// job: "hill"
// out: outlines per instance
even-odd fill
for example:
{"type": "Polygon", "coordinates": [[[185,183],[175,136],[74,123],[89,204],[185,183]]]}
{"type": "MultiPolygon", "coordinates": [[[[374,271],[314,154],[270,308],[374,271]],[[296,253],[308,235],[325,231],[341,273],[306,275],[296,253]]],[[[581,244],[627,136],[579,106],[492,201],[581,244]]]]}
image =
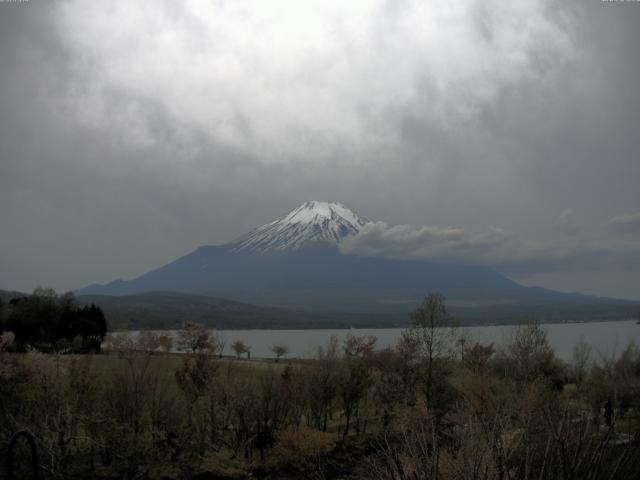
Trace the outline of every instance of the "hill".
{"type": "Polygon", "coordinates": [[[155,291],[123,296],[93,295],[82,295],[77,297],[81,305],[93,303],[100,306],[108,318],[110,329],[114,330],[127,329],[180,329],[186,321],[199,323],[220,329],[335,328],[342,328],[351,326],[368,327],[383,325],[403,325],[407,322],[395,322],[391,317],[354,315],[331,313],[322,314],[259,306],[208,296],[162,291],[155,291]]]}

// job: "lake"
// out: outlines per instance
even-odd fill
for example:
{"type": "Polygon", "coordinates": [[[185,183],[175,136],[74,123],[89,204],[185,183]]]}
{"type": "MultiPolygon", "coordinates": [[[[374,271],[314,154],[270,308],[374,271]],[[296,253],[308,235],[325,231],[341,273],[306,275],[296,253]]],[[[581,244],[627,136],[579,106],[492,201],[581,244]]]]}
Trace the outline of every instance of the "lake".
{"type": "MultiPolygon", "coordinates": [[[[404,329],[398,328],[368,328],[366,329],[325,329],[303,330],[218,330],[225,342],[224,355],[232,355],[230,344],[236,340],[241,340],[251,348],[251,358],[272,358],[271,346],[278,344],[286,345],[289,349],[288,358],[307,358],[314,357],[319,346],[325,346],[333,334],[341,341],[349,334],[360,336],[374,335],[378,340],[377,344],[378,348],[394,344],[404,329]]],[[[600,354],[605,356],[618,355],[632,340],[640,345],[640,325],[634,320],[619,321],[576,323],[544,324],[550,344],[561,359],[570,360],[574,346],[583,340],[591,346],[596,357],[600,354]]],[[[461,327],[457,329],[458,333],[463,332],[474,341],[485,343],[494,343],[498,346],[505,343],[513,333],[514,325],[499,326],[477,326],[461,327]]],[[[174,336],[176,331],[170,331],[174,336]]]]}

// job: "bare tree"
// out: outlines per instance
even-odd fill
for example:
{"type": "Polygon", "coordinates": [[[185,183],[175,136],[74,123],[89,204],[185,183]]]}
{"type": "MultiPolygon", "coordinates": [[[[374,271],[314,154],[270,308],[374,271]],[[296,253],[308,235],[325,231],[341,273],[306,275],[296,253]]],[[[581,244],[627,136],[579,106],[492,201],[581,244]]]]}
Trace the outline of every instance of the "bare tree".
{"type": "Polygon", "coordinates": [[[203,325],[188,322],[184,329],[178,332],[178,343],[181,349],[187,351],[194,353],[201,352],[206,352],[215,353],[219,351],[220,345],[219,337],[213,330],[209,329],[203,325]]]}
{"type": "Polygon", "coordinates": [[[480,373],[484,371],[489,361],[495,353],[496,351],[493,343],[484,345],[478,342],[476,342],[472,345],[465,347],[464,352],[464,358],[463,365],[476,373],[480,373]]]}
{"type": "Polygon", "coordinates": [[[376,342],[377,342],[377,337],[373,336],[363,337],[365,336],[354,336],[349,333],[345,339],[343,348],[346,358],[356,357],[364,359],[369,359],[373,354],[376,342]]]}
{"type": "Polygon", "coordinates": [[[551,379],[555,370],[558,368],[553,351],[548,342],[546,331],[536,321],[532,321],[519,326],[514,331],[511,340],[507,346],[507,352],[511,367],[516,379],[523,381],[531,381],[537,378],[544,378],[551,379]]]}
{"type": "Polygon", "coordinates": [[[215,338],[216,338],[218,355],[221,359],[223,356],[224,351],[226,344],[226,340],[222,334],[216,333],[215,338]]]}
{"type": "Polygon", "coordinates": [[[191,408],[198,398],[207,394],[213,387],[213,380],[220,364],[210,355],[201,352],[190,355],[186,355],[183,360],[182,365],[175,373],[177,383],[187,398],[188,414],[189,420],[191,423],[192,413],[191,408]]]}
{"type": "Polygon", "coordinates": [[[249,350],[248,346],[241,340],[237,340],[230,345],[232,349],[235,353],[238,359],[239,358],[240,358],[242,354],[247,353],[249,350]]]}
{"type": "Polygon", "coordinates": [[[166,353],[169,353],[171,350],[173,345],[173,341],[172,337],[166,334],[162,334],[158,339],[160,349],[166,353]]]}
{"type": "Polygon", "coordinates": [[[327,432],[329,414],[331,414],[332,404],[337,394],[338,385],[337,384],[339,375],[337,373],[339,342],[336,336],[332,335],[326,347],[318,346],[317,361],[313,365],[308,366],[306,378],[306,389],[308,413],[308,425],[312,419],[318,429],[327,432]]]}
{"type": "Polygon", "coordinates": [[[343,348],[345,353],[344,361],[340,369],[339,392],[345,419],[345,427],[343,433],[343,438],[349,434],[351,419],[355,417],[357,434],[360,430],[360,408],[363,401],[369,392],[373,381],[371,369],[371,361],[377,339],[375,336],[363,337],[348,335],[344,342],[343,348]]]}
{"type": "Polygon", "coordinates": [[[0,336],[0,351],[8,350],[13,344],[15,340],[15,336],[14,333],[9,331],[10,332],[3,332],[0,336]]]}
{"type": "Polygon", "coordinates": [[[158,334],[154,332],[150,331],[144,331],[139,334],[137,341],[137,348],[142,351],[150,354],[158,350],[160,346],[160,342],[158,334]]]}
{"type": "Polygon", "coordinates": [[[591,355],[592,350],[590,345],[584,341],[581,341],[576,344],[573,349],[571,366],[576,384],[576,385],[580,386],[587,372],[589,365],[592,360],[591,355]]]}
{"type": "Polygon", "coordinates": [[[425,396],[428,404],[432,397],[434,361],[438,358],[451,350],[454,333],[451,328],[447,328],[450,322],[443,295],[436,293],[430,293],[421,304],[411,315],[413,323],[411,334],[416,340],[426,363],[425,396]]]}
{"type": "Polygon", "coordinates": [[[286,356],[289,352],[289,347],[283,344],[276,344],[271,347],[271,351],[276,355],[276,362],[278,362],[279,361],[281,357],[286,356]]]}

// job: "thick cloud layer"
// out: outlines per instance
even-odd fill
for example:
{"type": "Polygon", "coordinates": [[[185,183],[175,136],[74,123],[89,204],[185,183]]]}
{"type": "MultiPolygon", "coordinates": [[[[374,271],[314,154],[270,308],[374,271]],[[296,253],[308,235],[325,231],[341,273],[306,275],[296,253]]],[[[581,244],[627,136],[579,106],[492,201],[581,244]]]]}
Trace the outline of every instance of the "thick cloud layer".
{"type": "Polygon", "coordinates": [[[638,238],[620,239],[615,236],[585,237],[575,238],[575,228],[567,234],[571,237],[545,241],[526,239],[512,232],[491,226],[483,231],[468,231],[462,228],[430,226],[415,228],[405,225],[389,226],[383,222],[370,222],[358,234],[345,240],[340,247],[344,253],[368,256],[382,256],[396,258],[428,260],[467,264],[477,264],[500,267],[520,267],[525,266],[528,271],[536,270],[536,265],[546,270],[551,266],[561,268],[564,263],[585,257],[601,257],[600,262],[616,263],[620,257],[634,256],[636,265],[640,260],[640,244],[638,238]]]}
{"type": "Polygon", "coordinates": [[[573,57],[568,14],[548,15],[548,4],[535,0],[512,2],[473,0],[468,2],[300,1],[295,0],[216,2],[189,1],[176,5],[156,2],[97,2],[89,0],[74,0],[63,5],[58,17],[62,40],[73,55],[74,83],[70,90],[78,114],[96,128],[121,127],[129,141],[143,146],[164,141],[165,132],[151,129],[147,111],[135,104],[116,111],[110,105],[110,92],[116,91],[142,102],[151,102],[164,110],[178,129],[197,129],[217,144],[254,156],[261,162],[312,161],[325,160],[346,146],[350,161],[366,163],[383,152],[387,161],[398,160],[404,140],[398,124],[408,109],[425,107],[420,117],[444,132],[475,123],[477,114],[504,90],[542,81],[573,57]]]}
{"type": "Polygon", "coordinates": [[[379,254],[420,256],[495,265],[516,279],[563,289],[640,298],[636,245],[640,231],[635,212],[640,212],[640,139],[635,131],[640,120],[638,43],[640,8],[632,3],[536,1],[384,2],[283,1],[269,2],[149,1],[145,2],[69,0],[32,2],[0,4],[0,203],[5,207],[0,245],[0,288],[30,289],[39,283],[63,289],[137,275],[204,244],[223,243],[309,199],[340,201],[367,218],[384,221],[352,247],[379,254]],[[455,225],[450,230],[420,225],[455,225]]]}
{"type": "Polygon", "coordinates": [[[546,259],[554,255],[561,256],[564,254],[557,248],[545,249],[543,245],[538,245],[524,241],[511,232],[493,227],[481,232],[469,232],[462,228],[429,226],[414,228],[407,225],[389,226],[382,222],[373,222],[366,225],[359,234],[346,240],[341,246],[343,253],[413,259],[418,259],[469,264],[499,265],[534,260],[540,257],[546,259]]]}

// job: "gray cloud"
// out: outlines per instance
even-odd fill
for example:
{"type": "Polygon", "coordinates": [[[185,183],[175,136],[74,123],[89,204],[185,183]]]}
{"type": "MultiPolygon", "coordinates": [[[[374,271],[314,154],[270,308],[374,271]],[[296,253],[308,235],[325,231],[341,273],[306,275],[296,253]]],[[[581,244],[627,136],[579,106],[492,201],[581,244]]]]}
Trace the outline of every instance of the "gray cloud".
{"type": "Polygon", "coordinates": [[[614,230],[623,233],[633,233],[640,232],[640,212],[636,213],[631,213],[619,214],[612,218],[609,222],[609,226],[614,230]]]}
{"type": "Polygon", "coordinates": [[[578,224],[572,208],[563,210],[556,220],[555,225],[558,230],[563,233],[570,236],[574,236],[580,233],[583,228],[578,224]]]}
{"type": "MultiPolygon", "coordinates": [[[[631,235],[607,236],[601,227],[620,212],[639,211],[640,140],[634,130],[640,121],[640,98],[637,93],[640,10],[636,5],[553,1],[432,3],[418,2],[233,2],[105,2],[33,0],[24,4],[0,3],[0,204],[4,207],[0,241],[0,288],[30,289],[39,282],[62,289],[139,274],[204,244],[223,243],[309,199],[339,200],[364,216],[394,225],[460,225],[462,230],[421,232],[451,258],[465,247],[459,258],[482,257],[512,275],[573,288],[577,275],[560,276],[559,270],[621,271],[619,278],[640,278],[629,254],[601,255],[595,251],[633,252],[631,235]],[[575,235],[564,234],[555,217],[570,204],[574,209],[575,235]],[[563,258],[524,254],[546,249],[547,244],[563,258]],[[531,258],[507,269],[501,258],[531,258]],[[591,253],[568,254],[583,243],[591,253]]],[[[574,286],[591,292],[588,274],[574,286]]],[[[625,295],[639,297],[630,286],[625,295]]]]}
{"type": "Polygon", "coordinates": [[[344,253],[372,256],[384,256],[394,258],[405,258],[490,264],[498,263],[521,256],[521,245],[513,233],[496,228],[491,228],[483,232],[469,232],[462,228],[430,226],[425,226],[414,229],[407,225],[389,226],[383,222],[371,222],[363,227],[362,231],[356,235],[345,240],[340,247],[344,253]]]}
{"type": "Polygon", "coordinates": [[[130,143],[146,145],[159,139],[146,125],[145,112],[134,105],[114,111],[105,92],[115,88],[128,96],[160,104],[174,123],[188,129],[199,129],[209,140],[253,156],[265,163],[325,161],[335,147],[346,148],[351,160],[367,165],[378,152],[396,159],[404,141],[393,123],[404,110],[427,99],[430,107],[421,114],[444,131],[473,123],[480,112],[504,91],[517,85],[541,82],[575,53],[565,14],[549,15],[544,1],[534,0],[506,3],[495,0],[473,1],[452,6],[438,2],[407,1],[392,6],[386,1],[344,2],[340,1],[208,2],[186,1],[179,7],[167,3],[115,2],[73,0],[60,5],[57,17],[62,44],[71,52],[73,73],[67,99],[83,123],[102,129],[119,125],[130,143]]]}
{"type": "MultiPolygon", "coordinates": [[[[528,271],[564,270],[570,263],[588,260],[586,264],[594,266],[603,262],[610,264],[628,262],[630,258],[637,259],[640,254],[640,247],[634,242],[618,242],[609,238],[593,238],[585,237],[577,238],[572,234],[570,239],[559,238],[551,241],[524,238],[512,232],[493,227],[480,231],[469,231],[463,228],[428,226],[413,228],[407,225],[390,226],[382,222],[371,222],[363,227],[362,231],[356,235],[345,240],[339,248],[345,253],[367,256],[381,256],[393,258],[430,260],[431,261],[486,265],[510,269],[523,268],[528,271]]],[[[639,265],[637,260],[632,262],[637,269],[639,265]]]]}

